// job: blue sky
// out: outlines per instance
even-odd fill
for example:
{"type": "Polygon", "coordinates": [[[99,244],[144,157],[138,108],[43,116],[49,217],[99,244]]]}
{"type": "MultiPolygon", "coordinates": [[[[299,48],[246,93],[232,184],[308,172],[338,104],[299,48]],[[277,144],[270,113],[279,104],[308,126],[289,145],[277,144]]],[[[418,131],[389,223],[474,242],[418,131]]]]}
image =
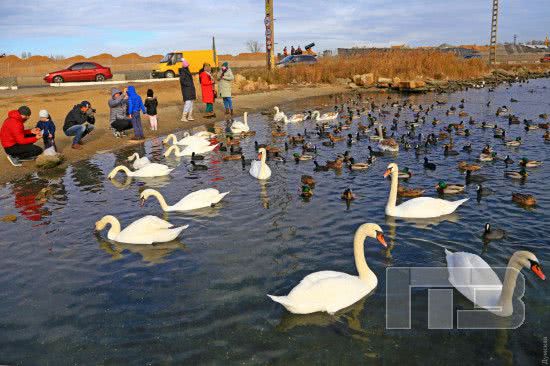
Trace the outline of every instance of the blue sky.
{"type": "MultiPolygon", "coordinates": [[[[263,20],[264,0],[233,0],[205,2],[182,0],[153,1],[149,0],[86,1],[68,0],[1,0],[0,5],[0,52],[19,55],[24,51],[45,55],[60,54],[67,56],[78,54],[89,56],[105,52],[117,55],[135,51],[143,55],[160,54],[173,49],[198,49],[210,47],[211,37],[215,35],[219,53],[235,53],[246,51],[246,40],[265,41],[263,20]]],[[[355,0],[339,1],[305,0],[301,1],[275,0],[275,34],[278,47],[316,42],[318,50],[357,46],[383,46],[405,43],[412,46],[425,45],[486,43],[489,36],[491,0],[468,0],[454,1],[432,0],[355,0]]],[[[518,35],[518,40],[543,39],[550,31],[550,0],[501,0],[500,4],[499,25],[499,41],[512,41],[514,33],[518,35]]]]}

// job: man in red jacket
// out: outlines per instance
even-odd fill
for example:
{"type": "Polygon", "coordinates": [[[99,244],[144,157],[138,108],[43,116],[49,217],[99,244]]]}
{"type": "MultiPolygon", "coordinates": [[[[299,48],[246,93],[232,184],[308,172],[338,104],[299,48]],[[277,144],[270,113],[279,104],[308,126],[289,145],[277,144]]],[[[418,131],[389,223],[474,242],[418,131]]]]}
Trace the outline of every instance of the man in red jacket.
{"type": "Polygon", "coordinates": [[[26,106],[22,106],[17,110],[8,111],[8,117],[4,122],[0,130],[0,140],[3,147],[11,164],[15,166],[21,166],[20,160],[31,160],[42,153],[43,149],[33,144],[43,136],[39,128],[27,129],[24,128],[24,124],[29,118],[31,114],[30,108],[26,106]]]}

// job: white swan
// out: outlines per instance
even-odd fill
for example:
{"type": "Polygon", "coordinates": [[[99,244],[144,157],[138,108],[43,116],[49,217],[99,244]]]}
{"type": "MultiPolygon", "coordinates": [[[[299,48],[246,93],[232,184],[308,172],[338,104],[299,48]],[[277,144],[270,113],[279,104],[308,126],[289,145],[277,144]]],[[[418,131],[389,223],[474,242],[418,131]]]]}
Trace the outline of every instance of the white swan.
{"type": "Polygon", "coordinates": [[[378,224],[367,223],[360,226],[357,230],[354,237],[354,254],[357,271],[359,275],[355,276],[340,272],[332,271],[323,271],[312,273],[303,278],[301,282],[291,290],[287,296],[279,296],[267,295],[273,300],[281,304],[290,312],[296,314],[307,314],[317,312],[326,312],[332,314],[355,303],[374,290],[377,285],[377,277],[367,265],[364,252],[364,242],[367,237],[376,238],[386,248],[386,244],[382,230],[378,224]]]}
{"type": "Polygon", "coordinates": [[[477,306],[482,307],[499,316],[505,317],[512,315],[513,311],[512,297],[515,289],[517,276],[523,267],[530,268],[540,279],[545,280],[545,276],[537,258],[533,253],[526,251],[516,251],[509,260],[505,273],[504,284],[502,284],[499,278],[487,263],[480,257],[474,254],[463,252],[459,252],[453,253],[445,249],[446,258],[449,275],[449,282],[460,292],[477,306]]]}
{"type": "Polygon", "coordinates": [[[282,120],[285,124],[292,123],[297,123],[302,122],[305,120],[306,116],[305,114],[296,114],[292,115],[289,119],[286,115],[283,114],[283,116],[282,120]]]}
{"type": "Polygon", "coordinates": [[[188,225],[178,227],[174,227],[171,223],[154,216],[146,216],[135,221],[131,224],[121,231],[121,227],[117,218],[110,215],[106,215],[100,220],[96,222],[95,227],[96,231],[103,230],[108,224],[112,225],[107,234],[108,239],[121,243],[134,244],[145,244],[162,243],[174,240],[182,231],[188,228],[188,225]]]}
{"type": "Polygon", "coordinates": [[[173,151],[175,156],[181,157],[184,156],[191,156],[193,153],[198,154],[202,154],[210,152],[214,150],[218,145],[218,144],[214,145],[190,145],[186,146],[182,151],[178,145],[171,145],[165,152],[163,156],[168,157],[173,151]]]}
{"type": "Polygon", "coordinates": [[[232,133],[237,134],[244,132],[249,132],[250,130],[249,126],[247,122],[247,112],[244,112],[243,117],[244,122],[238,121],[238,120],[233,122],[230,128],[232,133]]]}
{"type": "Polygon", "coordinates": [[[396,207],[396,203],[398,186],[398,174],[399,172],[397,164],[390,162],[384,175],[385,178],[391,174],[391,187],[389,196],[385,210],[385,214],[389,216],[407,218],[432,218],[450,214],[456,210],[459,206],[468,200],[468,198],[451,202],[446,200],[429,197],[422,197],[410,199],[396,207]]]}
{"type": "Polygon", "coordinates": [[[184,132],[184,136],[179,142],[174,134],[169,134],[162,142],[166,144],[171,141],[173,145],[187,146],[190,145],[210,145],[210,143],[207,136],[202,134],[201,132],[195,135],[191,135],[187,132],[184,132]]]}
{"type": "Polygon", "coordinates": [[[273,120],[276,122],[279,122],[283,120],[285,116],[285,115],[282,111],[281,112],[277,106],[274,107],[275,113],[273,120]]]}
{"type": "Polygon", "coordinates": [[[139,154],[136,152],[127,158],[128,161],[134,161],[133,164],[133,168],[135,169],[139,169],[151,163],[149,159],[145,156],[140,158],[139,154]]]}
{"type": "Polygon", "coordinates": [[[210,188],[204,189],[193,192],[187,195],[174,205],[169,206],[160,192],[152,189],[147,189],[142,192],[140,196],[141,204],[143,204],[148,197],[153,196],[158,200],[162,209],[167,212],[180,211],[188,211],[202,208],[209,207],[221,201],[229,192],[220,193],[217,189],[210,188]]]}
{"type": "Polygon", "coordinates": [[[265,180],[270,178],[271,174],[271,170],[265,162],[267,153],[265,148],[261,148],[257,151],[259,152],[258,158],[261,160],[255,160],[251,162],[251,167],[249,173],[254,177],[261,180],[265,180]]]}
{"type": "Polygon", "coordinates": [[[318,110],[316,110],[311,113],[311,117],[317,121],[327,121],[334,120],[338,118],[339,114],[338,112],[331,112],[323,113],[322,116],[318,110]]]}
{"type": "Polygon", "coordinates": [[[125,172],[128,176],[133,177],[152,177],[165,176],[169,174],[173,169],[172,169],[165,165],[156,163],[151,163],[143,167],[132,172],[126,167],[121,165],[114,168],[108,175],[108,179],[111,179],[115,177],[119,171],[125,172]]]}

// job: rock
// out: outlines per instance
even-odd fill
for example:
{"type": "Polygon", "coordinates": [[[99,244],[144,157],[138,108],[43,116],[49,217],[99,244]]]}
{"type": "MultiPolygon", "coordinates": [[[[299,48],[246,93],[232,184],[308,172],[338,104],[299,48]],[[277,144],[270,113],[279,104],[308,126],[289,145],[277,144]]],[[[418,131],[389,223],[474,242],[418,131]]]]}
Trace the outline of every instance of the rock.
{"type": "Polygon", "coordinates": [[[275,84],[269,84],[269,90],[275,90],[279,88],[279,85],[275,84]]]}
{"type": "Polygon", "coordinates": [[[368,73],[361,75],[361,81],[363,86],[370,86],[374,84],[374,74],[372,73],[368,73]]]}
{"type": "Polygon", "coordinates": [[[59,154],[55,155],[50,155],[40,154],[36,159],[36,165],[40,168],[45,169],[49,169],[57,166],[61,164],[64,160],[64,159],[63,155],[59,154]]]}
{"type": "Polygon", "coordinates": [[[358,86],[363,86],[361,78],[361,75],[357,74],[352,77],[353,83],[354,83],[358,86]]]}
{"type": "Polygon", "coordinates": [[[400,81],[399,84],[399,89],[404,90],[412,90],[426,87],[426,82],[425,82],[421,80],[412,80],[408,81],[400,81]]]}
{"type": "Polygon", "coordinates": [[[13,222],[17,221],[17,216],[12,214],[8,215],[6,215],[0,218],[0,221],[5,222],[13,222]]]}
{"type": "Polygon", "coordinates": [[[355,89],[359,88],[355,83],[351,82],[349,82],[348,85],[348,87],[352,88],[350,89],[355,89]]]}

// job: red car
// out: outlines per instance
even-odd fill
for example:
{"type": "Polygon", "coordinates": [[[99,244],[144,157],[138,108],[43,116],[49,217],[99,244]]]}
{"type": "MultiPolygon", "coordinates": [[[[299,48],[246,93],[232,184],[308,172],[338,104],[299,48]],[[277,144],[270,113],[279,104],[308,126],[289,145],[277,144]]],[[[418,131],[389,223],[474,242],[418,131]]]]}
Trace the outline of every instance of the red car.
{"type": "Polygon", "coordinates": [[[45,76],[44,80],[48,83],[76,82],[85,81],[103,81],[107,79],[111,79],[113,75],[112,74],[110,68],[101,66],[100,64],[92,62],[79,62],[72,65],[66,69],[50,73],[45,76]]]}
{"type": "Polygon", "coordinates": [[[540,59],[540,62],[550,62],[550,54],[546,54],[543,56],[544,57],[540,59]]]}

